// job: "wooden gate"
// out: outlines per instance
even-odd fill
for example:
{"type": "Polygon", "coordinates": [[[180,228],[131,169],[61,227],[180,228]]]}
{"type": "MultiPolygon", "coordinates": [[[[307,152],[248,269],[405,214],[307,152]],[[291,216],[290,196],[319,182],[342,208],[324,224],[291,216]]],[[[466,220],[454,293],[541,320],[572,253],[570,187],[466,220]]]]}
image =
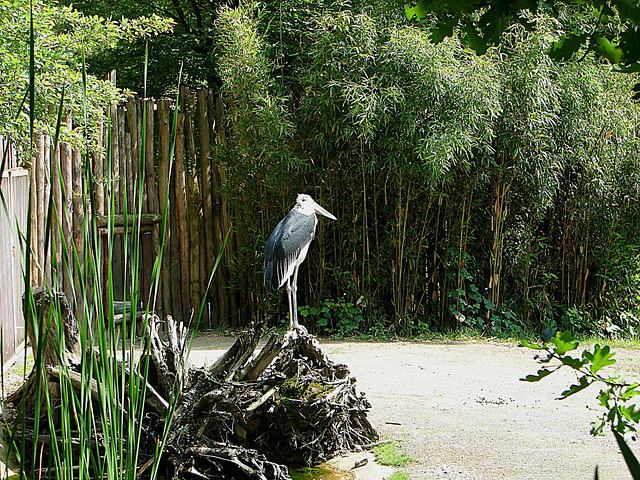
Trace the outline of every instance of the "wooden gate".
{"type": "Polygon", "coordinates": [[[15,149],[0,136],[0,157],[3,161],[4,168],[2,174],[0,186],[3,201],[0,206],[0,326],[2,365],[9,361],[25,338],[24,318],[22,314],[22,295],[24,291],[23,263],[23,246],[20,241],[20,232],[25,233],[29,198],[29,180],[28,171],[17,167],[17,157],[15,149]]]}

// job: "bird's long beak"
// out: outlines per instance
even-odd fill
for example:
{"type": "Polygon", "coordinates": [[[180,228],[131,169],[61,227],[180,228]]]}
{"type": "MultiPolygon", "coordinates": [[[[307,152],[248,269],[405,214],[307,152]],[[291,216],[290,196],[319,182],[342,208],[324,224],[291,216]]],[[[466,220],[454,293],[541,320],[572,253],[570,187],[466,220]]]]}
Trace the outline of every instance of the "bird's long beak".
{"type": "Polygon", "coordinates": [[[330,213],[316,202],[314,202],[314,211],[317,213],[329,218],[333,220],[338,220],[335,216],[330,213]]]}

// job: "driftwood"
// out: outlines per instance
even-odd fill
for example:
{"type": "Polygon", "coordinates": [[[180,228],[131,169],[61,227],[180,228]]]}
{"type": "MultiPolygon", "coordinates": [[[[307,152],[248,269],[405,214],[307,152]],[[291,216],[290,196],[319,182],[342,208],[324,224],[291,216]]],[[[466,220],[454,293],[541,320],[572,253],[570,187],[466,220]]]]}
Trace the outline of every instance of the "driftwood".
{"type": "MultiPolygon", "coordinates": [[[[333,363],[321,350],[318,341],[310,335],[291,332],[283,336],[274,334],[258,349],[262,328],[257,324],[241,334],[227,352],[210,367],[195,368],[186,361],[189,333],[181,322],[175,322],[169,315],[165,320],[166,332],[160,332],[160,318],[153,314],[147,320],[145,347],[139,365],[149,364],[146,380],[145,413],[137,471],[138,477],[149,475],[158,432],[163,429],[166,410],[175,407],[159,471],[162,476],[185,479],[243,479],[288,480],[288,466],[312,466],[342,452],[362,448],[378,439],[366,415],[370,406],[364,396],[356,392],[354,379],[345,365],[333,363]]],[[[52,382],[67,374],[73,389],[82,389],[82,380],[73,362],[63,365],[46,367],[52,382]]],[[[118,370],[129,382],[134,376],[141,380],[141,368],[118,363],[118,370]]],[[[94,380],[88,385],[96,408],[101,397],[100,384],[94,380]]],[[[97,452],[104,450],[104,439],[99,435],[94,439],[97,452]]],[[[38,444],[46,446],[47,431],[40,431],[38,444]]],[[[123,416],[128,414],[126,402],[117,406],[123,416]]],[[[113,361],[97,357],[98,361],[113,361]]]]}

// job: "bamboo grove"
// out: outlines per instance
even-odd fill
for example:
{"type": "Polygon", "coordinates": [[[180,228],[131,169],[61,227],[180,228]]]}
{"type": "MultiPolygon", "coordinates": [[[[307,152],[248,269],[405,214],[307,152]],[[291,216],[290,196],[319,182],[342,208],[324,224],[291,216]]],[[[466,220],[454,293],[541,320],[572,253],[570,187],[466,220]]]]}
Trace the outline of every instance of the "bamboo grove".
{"type": "MultiPolygon", "coordinates": [[[[244,240],[236,253],[237,272],[249,272],[252,283],[238,287],[260,292],[261,249],[271,228],[291,206],[297,192],[308,192],[340,219],[333,225],[320,224],[319,241],[312,248],[299,293],[301,310],[322,331],[412,334],[466,327],[490,333],[536,331],[551,327],[596,333],[636,332],[638,300],[638,124],[640,110],[630,99],[630,80],[588,57],[564,63],[552,62],[546,51],[560,32],[556,20],[535,17],[535,34],[516,26],[506,30],[499,48],[477,57],[454,39],[433,45],[423,27],[408,24],[392,14],[341,4],[325,7],[292,1],[286,9],[243,7],[221,11],[217,23],[217,60],[232,123],[228,146],[214,151],[228,166],[228,195],[234,206],[236,227],[244,240]]],[[[270,319],[283,311],[279,295],[259,305],[270,319]]]]}

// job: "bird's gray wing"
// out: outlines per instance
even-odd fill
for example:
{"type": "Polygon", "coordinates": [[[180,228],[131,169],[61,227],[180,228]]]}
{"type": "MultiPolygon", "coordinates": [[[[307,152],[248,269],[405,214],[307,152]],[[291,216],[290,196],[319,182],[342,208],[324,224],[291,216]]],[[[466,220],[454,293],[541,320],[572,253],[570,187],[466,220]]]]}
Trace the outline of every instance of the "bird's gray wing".
{"type": "Polygon", "coordinates": [[[264,270],[264,283],[266,290],[275,291],[283,285],[287,278],[287,273],[290,267],[298,258],[302,249],[314,239],[316,221],[315,214],[305,215],[293,208],[275,228],[268,239],[265,249],[264,270]]]}

